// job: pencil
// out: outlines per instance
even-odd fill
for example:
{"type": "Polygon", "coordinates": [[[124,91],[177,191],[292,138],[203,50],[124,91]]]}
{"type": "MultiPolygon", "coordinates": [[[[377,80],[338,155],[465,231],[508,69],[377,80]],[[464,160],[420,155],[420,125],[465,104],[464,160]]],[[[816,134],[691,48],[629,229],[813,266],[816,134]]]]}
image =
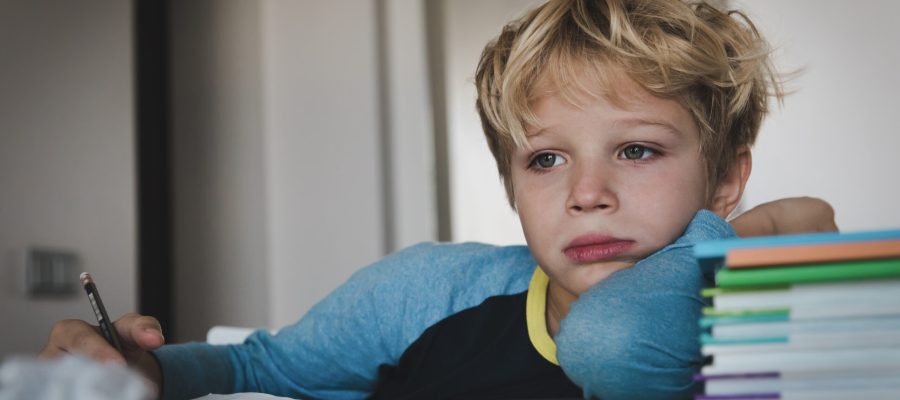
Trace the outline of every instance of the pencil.
{"type": "Polygon", "coordinates": [[[117,333],[108,316],[96,286],[90,274],[86,272],[82,272],[80,276],[80,280],[88,297],[102,333],[109,344],[116,348],[119,353],[124,355],[117,333]]]}

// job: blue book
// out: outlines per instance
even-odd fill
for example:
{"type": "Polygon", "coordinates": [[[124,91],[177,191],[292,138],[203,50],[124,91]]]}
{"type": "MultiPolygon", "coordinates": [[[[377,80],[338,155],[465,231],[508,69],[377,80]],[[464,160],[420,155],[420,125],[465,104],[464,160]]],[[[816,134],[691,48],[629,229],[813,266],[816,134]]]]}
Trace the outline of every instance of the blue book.
{"type": "Polygon", "coordinates": [[[879,231],[843,232],[830,232],[758,237],[726,239],[697,243],[693,249],[695,257],[705,271],[712,271],[724,261],[728,251],[735,249],[820,244],[847,242],[900,239],[900,230],[881,230],[879,231]]]}

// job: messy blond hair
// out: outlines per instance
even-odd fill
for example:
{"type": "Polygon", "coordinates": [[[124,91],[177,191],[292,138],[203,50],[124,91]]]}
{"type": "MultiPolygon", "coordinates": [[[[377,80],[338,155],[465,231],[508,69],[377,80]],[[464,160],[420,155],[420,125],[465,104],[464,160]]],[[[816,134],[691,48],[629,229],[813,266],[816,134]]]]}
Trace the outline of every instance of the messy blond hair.
{"type": "Polygon", "coordinates": [[[706,3],[689,3],[679,0],[551,0],[504,27],[501,34],[485,46],[476,72],[477,106],[489,147],[493,154],[511,206],[516,208],[510,173],[511,156],[516,148],[528,146],[525,134],[526,126],[540,126],[532,108],[542,85],[550,84],[570,101],[581,95],[617,97],[610,84],[620,70],[655,96],[674,99],[691,112],[700,130],[701,152],[706,164],[707,179],[713,187],[726,175],[739,147],[753,144],[766,112],[769,94],[781,99],[783,95],[780,79],[772,66],[768,44],[745,15],[737,11],[724,12],[706,3]],[[590,89],[598,85],[600,92],[590,89]],[[579,81],[580,77],[594,82],[579,81]]]}

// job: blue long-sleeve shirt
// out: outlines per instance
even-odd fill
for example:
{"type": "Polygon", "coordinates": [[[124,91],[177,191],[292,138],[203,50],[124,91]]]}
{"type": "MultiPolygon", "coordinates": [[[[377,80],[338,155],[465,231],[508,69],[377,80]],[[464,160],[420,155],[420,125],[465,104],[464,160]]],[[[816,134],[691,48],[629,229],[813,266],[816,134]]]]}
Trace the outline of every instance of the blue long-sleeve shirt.
{"type": "MultiPolygon", "coordinates": [[[[257,331],[241,345],[215,346],[199,343],[168,345],[154,352],[163,370],[163,396],[168,399],[189,398],[211,393],[258,392],[294,397],[338,399],[365,398],[377,388],[380,366],[397,364],[407,349],[430,327],[458,313],[478,306],[491,297],[527,292],[536,264],[526,246],[501,247],[469,243],[465,244],[421,244],[396,253],[362,269],[314,307],[298,323],[281,329],[276,336],[257,331]]],[[[571,380],[584,389],[585,395],[605,398],[672,398],[689,396],[693,387],[691,376],[701,364],[698,321],[703,304],[699,291],[709,281],[691,257],[690,246],[699,241],[735,236],[731,226],[711,212],[701,210],[677,241],[628,269],[617,272],[582,295],[565,318],[556,341],[558,362],[571,380]]]]}

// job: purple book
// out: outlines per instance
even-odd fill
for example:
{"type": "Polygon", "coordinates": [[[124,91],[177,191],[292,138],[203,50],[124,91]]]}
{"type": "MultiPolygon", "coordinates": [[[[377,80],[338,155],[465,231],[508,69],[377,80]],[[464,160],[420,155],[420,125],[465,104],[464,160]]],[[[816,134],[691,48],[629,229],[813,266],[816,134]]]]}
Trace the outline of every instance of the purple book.
{"type": "Polygon", "coordinates": [[[778,393],[757,393],[755,394],[747,394],[725,395],[699,395],[695,396],[695,400],[777,400],[781,398],[778,393]]]}
{"type": "Polygon", "coordinates": [[[781,374],[778,372],[756,372],[752,373],[721,374],[710,375],[694,374],[693,380],[698,382],[714,380],[737,379],[766,379],[779,378],[781,374]]]}

